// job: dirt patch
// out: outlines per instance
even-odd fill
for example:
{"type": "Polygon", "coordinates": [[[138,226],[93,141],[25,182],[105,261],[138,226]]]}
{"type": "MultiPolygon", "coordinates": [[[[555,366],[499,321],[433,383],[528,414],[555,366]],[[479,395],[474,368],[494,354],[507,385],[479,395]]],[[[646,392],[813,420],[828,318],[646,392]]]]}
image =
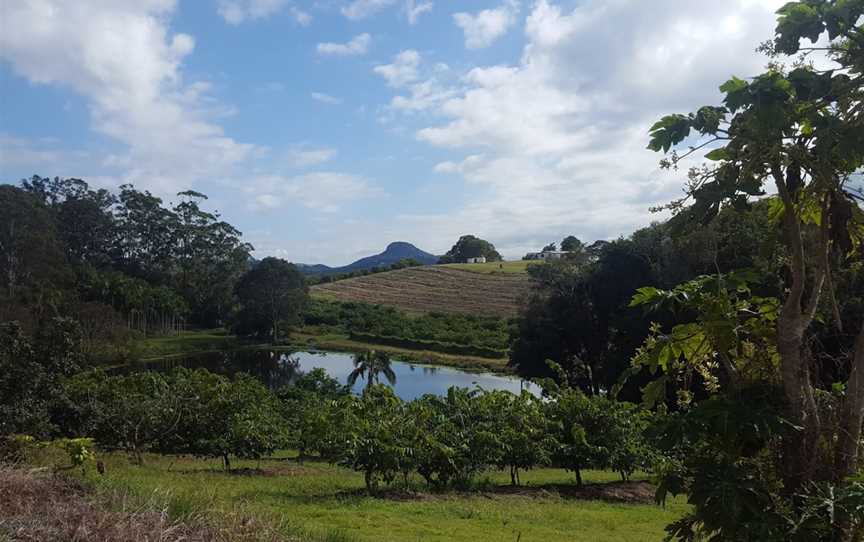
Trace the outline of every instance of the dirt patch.
{"type": "Polygon", "coordinates": [[[170,519],[165,508],[152,505],[142,505],[139,500],[120,493],[97,496],[81,483],[49,472],[0,465],[0,539],[19,542],[106,542],[147,541],[173,542],[238,541],[244,542],[290,540],[278,535],[273,529],[252,518],[223,516],[224,522],[217,526],[202,518],[179,522],[170,519]]]}

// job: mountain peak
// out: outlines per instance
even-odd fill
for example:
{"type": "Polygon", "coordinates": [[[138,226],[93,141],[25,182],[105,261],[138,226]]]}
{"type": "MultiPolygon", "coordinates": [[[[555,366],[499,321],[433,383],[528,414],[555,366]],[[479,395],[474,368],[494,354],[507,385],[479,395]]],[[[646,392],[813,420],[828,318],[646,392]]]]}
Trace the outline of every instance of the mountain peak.
{"type": "Polygon", "coordinates": [[[324,266],[304,266],[304,272],[311,274],[332,274],[343,273],[376,267],[387,267],[403,259],[413,259],[424,265],[436,264],[439,258],[418,248],[410,243],[402,241],[396,241],[388,244],[384,251],[379,254],[360,259],[346,266],[331,268],[324,266]]]}

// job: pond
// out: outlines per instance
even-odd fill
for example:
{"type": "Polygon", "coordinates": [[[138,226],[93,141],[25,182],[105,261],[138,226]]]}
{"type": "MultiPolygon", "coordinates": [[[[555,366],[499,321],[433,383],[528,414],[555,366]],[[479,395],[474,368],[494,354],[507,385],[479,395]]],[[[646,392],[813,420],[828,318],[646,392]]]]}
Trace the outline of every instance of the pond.
{"type": "MultiPolygon", "coordinates": [[[[298,375],[316,368],[322,368],[330,375],[344,384],[353,368],[353,355],[348,353],[328,352],[288,352],[263,349],[212,352],[148,362],[142,368],[165,371],[178,366],[190,368],[204,368],[216,373],[232,375],[241,371],[259,378],[272,389],[291,383],[298,375]]],[[[487,390],[505,390],[518,394],[523,388],[539,396],[539,389],[535,385],[516,377],[486,373],[472,373],[453,368],[393,360],[392,368],[396,375],[394,389],[397,395],[407,401],[426,394],[444,395],[451,386],[470,388],[480,387],[487,390]]],[[[365,385],[365,379],[359,378],[352,389],[359,394],[365,385]]]]}

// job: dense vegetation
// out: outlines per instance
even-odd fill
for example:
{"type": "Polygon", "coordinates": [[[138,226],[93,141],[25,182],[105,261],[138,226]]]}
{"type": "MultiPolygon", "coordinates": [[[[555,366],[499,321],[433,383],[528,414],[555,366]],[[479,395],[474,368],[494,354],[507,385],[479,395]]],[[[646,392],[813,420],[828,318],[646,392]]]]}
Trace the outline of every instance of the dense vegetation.
{"type": "Polygon", "coordinates": [[[289,264],[269,258],[249,275],[251,246],[242,241],[240,232],[200,206],[207,197],[191,190],[178,194],[178,203],[168,206],[148,192],[142,192],[129,185],[121,186],[118,195],[103,189],[94,190],[84,180],[34,177],[22,182],[20,186],[0,185],[0,321],[17,321],[28,332],[41,333],[53,318],[64,317],[76,321],[90,357],[114,361],[128,350],[128,341],[136,336],[176,333],[188,327],[218,327],[236,324],[241,333],[272,335],[279,332],[278,319],[293,320],[304,302],[305,288],[302,277],[289,264]],[[275,281],[268,286],[284,290],[294,308],[283,302],[273,322],[273,302],[264,309],[266,285],[262,281],[264,270],[276,265],[280,272],[263,276],[263,281],[275,281]],[[269,311],[271,322],[260,332],[263,311],[269,311]],[[286,275],[294,277],[278,283],[286,275]]]}
{"type": "Polygon", "coordinates": [[[560,362],[562,370],[556,378],[596,394],[641,395],[643,403],[674,411],[663,437],[674,459],[663,474],[659,495],[686,493],[695,509],[669,528],[670,537],[683,540],[860,540],[864,510],[860,483],[864,410],[864,267],[864,214],[859,183],[864,157],[864,129],[861,104],[864,73],[864,2],[793,1],[779,10],[776,37],[761,48],[775,59],[764,73],[749,81],[733,78],[722,85],[723,105],[701,107],[696,113],[668,115],[651,127],[650,150],[672,152],[660,165],[673,169],[704,147],[709,164],[689,170],[685,197],[666,206],[674,219],[605,246],[593,262],[535,267],[536,293],[520,321],[511,361],[524,374],[548,374],[546,358],[560,362]],[[818,69],[806,61],[813,53],[825,54],[831,69],[818,69]],[[786,67],[783,57],[801,56],[786,67]],[[815,518],[831,509],[830,520],[815,518]]]}
{"type": "Polygon", "coordinates": [[[497,357],[503,357],[506,353],[508,337],[508,324],[502,318],[436,312],[414,315],[409,315],[392,307],[351,302],[340,303],[323,300],[313,300],[305,314],[305,322],[310,325],[331,327],[371,341],[393,339],[416,343],[428,344],[432,349],[454,346],[475,347],[497,352],[497,357]]]}

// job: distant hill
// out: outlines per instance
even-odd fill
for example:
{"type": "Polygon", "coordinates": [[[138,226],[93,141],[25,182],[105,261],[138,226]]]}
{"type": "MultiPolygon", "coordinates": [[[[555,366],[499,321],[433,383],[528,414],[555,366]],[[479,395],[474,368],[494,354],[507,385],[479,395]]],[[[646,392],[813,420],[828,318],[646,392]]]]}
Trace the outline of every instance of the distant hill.
{"type": "Polygon", "coordinates": [[[423,251],[408,242],[394,242],[389,244],[382,253],[360,259],[348,265],[340,267],[331,267],[320,264],[296,264],[302,273],[313,275],[322,275],[346,273],[379,267],[387,267],[403,259],[413,259],[424,265],[429,265],[437,263],[439,257],[423,251]]]}
{"type": "Polygon", "coordinates": [[[416,267],[373,274],[311,286],[312,297],[340,301],[357,301],[395,307],[404,311],[417,313],[434,312],[445,312],[503,317],[508,318],[516,315],[521,304],[530,292],[530,279],[527,273],[490,273],[476,272],[437,265],[424,267],[416,267]]]}

